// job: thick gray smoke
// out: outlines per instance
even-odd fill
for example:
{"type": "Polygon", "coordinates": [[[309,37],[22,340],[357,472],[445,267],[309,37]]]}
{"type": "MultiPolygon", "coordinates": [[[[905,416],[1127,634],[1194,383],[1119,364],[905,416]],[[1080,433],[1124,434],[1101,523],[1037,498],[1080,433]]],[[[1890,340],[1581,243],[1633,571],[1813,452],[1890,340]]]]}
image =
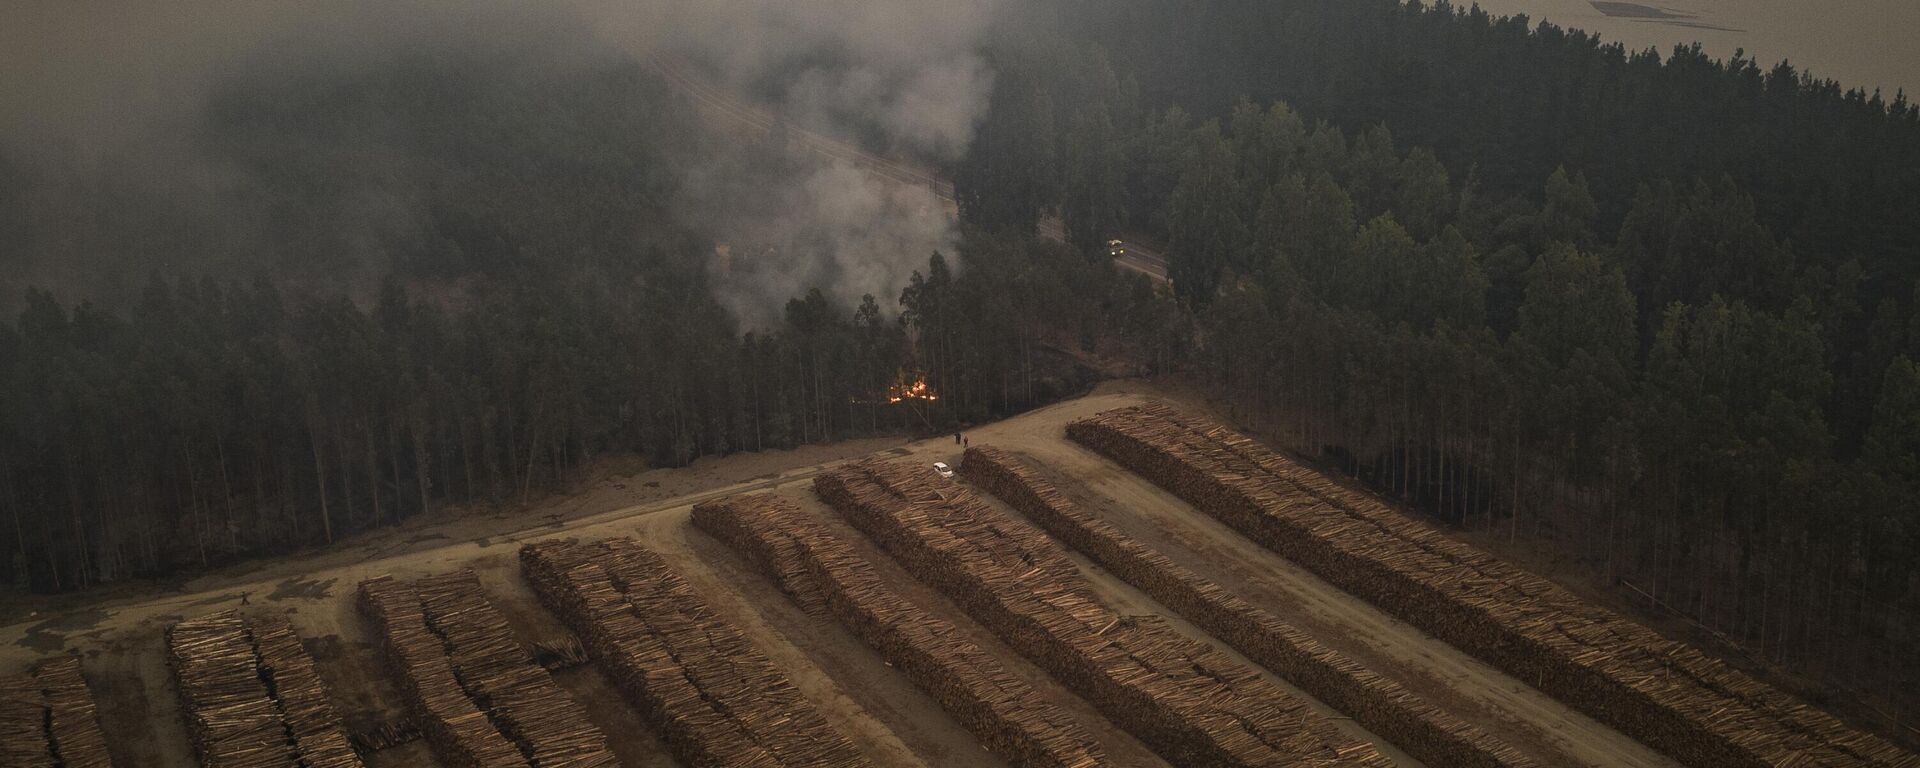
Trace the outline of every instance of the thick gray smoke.
{"type": "Polygon", "coordinates": [[[343,190],[323,237],[293,238],[269,225],[259,179],[249,177],[230,155],[204,145],[212,98],[236,83],[286,83],[285,89],[343,83],[404,56],[488,47],[603,48],[585,18],[501,1],[409,0],[387,3],[261,3],[248,0],[189,0],[173,3],[19,0],[8,5],[8,22],[0,25],[0,290],[0,309],[13,305],[23,285],[47,287],[66,300],[134,297],[150,273],[171,277],[289,275],[288,264],[318,264],[296,277],[332,287],[366,288],[387,268],[395,235],[419,229],[419,179],[407,157],[376,156],[385,145],[371,140],[360,158],[327,158],[322,151],[296,145],[292,129],[275,149],[286,156],[312,152],[313,178],[294,182],[343,190]]]}
{"type": "MultiPolygon", "coordinates": [[[[681,57],[705,66],[729,93],[767,93],[774,108],[797,128],[837,137],[872,137],[889,157],[938,162],[960,158],[985,111],[993,77],[980,52],[1002,3],[997,0],[660,0],[599,8],[593,15],[609,37],[640,55],[681,57]]],[[[731,168],[710,169],[691,186],[683,214],[709,228],[723,244],[711,270],[722,301],[748,326],[774,322],[785,299],[819,286],[846,305],[870,293],[890,308],[909,275],[935,251],[953,251],[956,235],[949,213],[929,190],[866,173],[839,161],[800,156],[799,167],[778,177],[744,175],[731,168]],[[770,189],[741,189],[742,185],[771,185],[770,189]]]]}
{"type": "MultiPolygon", "coordinates": [[[[1000,0],[571,0],[535,5],[497,0],[403,0],[399,2],[290,4],[221,0],[163,3],[18,0],[0,30],[0,209],[0,229],[31,218],[31,243],[0,233],[0,285],[11,292],[30,280],[82,296],[117,278],[136,285],[148,271],[232,271],[296,245],[261,235],[273,212],[252,208],[254,181],[195,145],[212,96],[236,79],[348,78],[393,57],[474,46],[540,48],[548,58],[625,56],[639,61],[685,61],[724,89],[781,112],[793,125],[852,140],[890,156],[940,162],[962,155],[984,110],[992,77],[979,52],[1000,7],[1000,0]]],[[[773,321],[785,299],[817,286],[848,304],[869,292],[887,305],[933,250],[951,250],[955,235],[948,217],[926,189],[889,183],[844,165],[799,153],[774,162],[763,144],[731,149],[690,172],[673,212],[720,243],[712,270],[723,299],[749,325],[773,321]]],[[[353,157],[362,174],[324,239],[327,250],[347,252],[339,282],[365,281],[388,263],[382,249],[424,217],[407,158],[353,157]]]]}
{"type": "Polygon", "coordinates": [[[711,221],[712,229],[726,233],[708,269],[719,300],[748,328],[776,324],[786,300],[816,286],[846,306],[869,294],[890,309],[914,269],[925,269],[927,257],[937,249],[952,253],[954,235],[951,217],[926,188],[885,182],[860,169],[839,163],[806,164],[796,173],[760,181],[760,177],[722,171],[697,175],[688,186],[684,202],[692,216],[711,221]],[[760,186],[751,190],[739,189],[742,184],[760,186]]]}

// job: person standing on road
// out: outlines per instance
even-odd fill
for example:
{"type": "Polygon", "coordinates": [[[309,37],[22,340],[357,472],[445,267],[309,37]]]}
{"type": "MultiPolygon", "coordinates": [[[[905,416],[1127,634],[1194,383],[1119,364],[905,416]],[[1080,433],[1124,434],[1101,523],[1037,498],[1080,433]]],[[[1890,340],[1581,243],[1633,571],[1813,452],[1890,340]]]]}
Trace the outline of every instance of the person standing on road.
{"type": "Polygon", "coordinates": [[[956,431],[954,435],[955,444],[962,444],[963,437],[960,432],[956,431]]]}

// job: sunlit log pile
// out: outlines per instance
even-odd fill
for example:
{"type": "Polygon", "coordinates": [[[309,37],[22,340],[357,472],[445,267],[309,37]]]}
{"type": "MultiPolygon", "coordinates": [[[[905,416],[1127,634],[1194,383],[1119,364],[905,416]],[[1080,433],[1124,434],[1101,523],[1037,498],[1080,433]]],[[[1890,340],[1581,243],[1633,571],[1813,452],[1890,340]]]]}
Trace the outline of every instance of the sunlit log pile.
{"type": "Polygon", "coordinates": [[[960,636],[956,627],[891,589],[868,562],[831,531],[788,501],[769,495],[739,496],[695,506],[692,519],[703,530],[730,545],[771,576],[796,600],[817,599],[842,623],[940,703],[942,707],[992,751],[1017,767],[1086,768],[1102,764],[1105,756],[1082,726],[1066,713],[1045,700],[985,650],[960,636]]]}
{"type": "Polygon", "coordinates": [[[414,720],[441,763],[456,768],[528,765],[524,756],[493,723],[461,685],[442,638],[428,626],[418,590],[411,584],[383,576],[359,584],[360,606],[378,632],[388,662],[414,720]]]}
{"type": "Polygon", "coordinates": [[[98,723],[94,702],[82,676],[78,656],[66,655],[42,661],[27,673],[0,679],[0,766],[27,768],[107,768],[111,763],[104,735],[98,723]]]}
{"type": "Polygon", "coordinates": [[[960,471],[967,479],[1028,516],[1055,537],[1255,661],[1430,765],[1494,768],[1534,765],[1532,761],[1504,742],[1438,707],[1274,616],[1147,547],[1067,497],[1020,459],[996,448],[976,447],[966,450],[960,471]]]}
{"type": "Polygon", "coordinates": [[[167,633],[168,659],[201,765],[212,767],[324,766],[342,768],[362,765],[348,741],[310,657],[283,616],[248,620],[234,610],[178,622],[167,633]]]}
{"type": "Polygon", "coordinates": [[[1920,766],[1920,759],[1679,643],[1582,600],[1551,583],[1447,537],[1370,496],[1348,489],[1214,422],[1157,405],[1109,411],[1069,425],[1069,436],[1124,465],[1258,542],[1350,592],[1691,766],[1920,766]]]}
{"type": "Polygon", "coordinates": [[[963,487],[915,465],[871,460],[815,477],[816,492],[894,556],[906,569],[959,603],[967,612],[1175,765],[1388,765],[1375,746],[1346,735],[1303,702],[1218,650],[1179,634],[1157,617],[1122,617],[1094,595],[1075,565],[1042,532],[991,507],[963,487]]]}
{"type": "Polygon", "coordinates": [[[489,602],[474,572],[464,569],[453,573],[421,579],[415,584],[428,626],[442,641],[458,680],[469,696],[481,706],[499,731],[535,766],[565,766],[569,768],[596,768],[618,764],[603,734],[516,637],[505,617],[489,602]]]}
{"type": "Polygon", "coordinates": [[[660,557],[626,538],[590,544],[559,540],[529,544],[520,550],[525,572],[543,601],[582,639],[592,657],[665,739],[681,762],[696,767],[758,768],[764,766],[863,766],[869,763],[738,630],[718,617],[660,557]]]}

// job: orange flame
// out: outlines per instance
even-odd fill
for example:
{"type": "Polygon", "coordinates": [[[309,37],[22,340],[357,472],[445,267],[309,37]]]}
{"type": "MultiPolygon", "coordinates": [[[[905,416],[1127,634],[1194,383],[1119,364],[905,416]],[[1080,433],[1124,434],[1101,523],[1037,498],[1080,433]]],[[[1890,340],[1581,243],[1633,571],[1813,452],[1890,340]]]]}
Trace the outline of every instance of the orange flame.
{"type": "Polygon", "coordinates": [[[902,381],[893,385],[889,392],[888,403],[898,403],[908,400],[936,401],[939,397],[931,391],[923,378],[918,378],[910,383],[902,381]]]}

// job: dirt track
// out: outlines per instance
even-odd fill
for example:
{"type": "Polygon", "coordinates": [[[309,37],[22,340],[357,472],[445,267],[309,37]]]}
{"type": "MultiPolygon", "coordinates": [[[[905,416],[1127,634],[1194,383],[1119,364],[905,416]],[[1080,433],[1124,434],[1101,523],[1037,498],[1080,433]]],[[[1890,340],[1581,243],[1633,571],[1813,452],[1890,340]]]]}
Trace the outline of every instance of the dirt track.
{"type": "MultiPolygon", "coordinates": [[[[128,586],[81,597],[13,599],[9,609],[23,616],[0,629],[0,674],[15,674],[51,652],[81,651],[118,763],[147,766],[191,766],[192,756],[164,659],[162,629],[175,620],[230,608],[286,612],[315,655],[338,708],[353,726],[393,720],[399,716],[399,700],[378,662],[370,631],[356,614],[352,592],[360,581],[384,574],[411,579],[471,566],[527,639],[549,636],[559,630],[520,580],[515,554],[522,543],[544,538],[634,536],[664,555],[717,610],[742,628],[792,677],[796,685],[880,765],[1001,765],[927,697],[844,630],[798,611],[766,581],[721,545],[693,529],[686,517],[698,501],[740,493],[775,490],[785,493],[824,515],[806,486],[817,472],[846,460],[876,453],[922,461],[958,461],[958,446],[945,437],[909,444],[883,439],[733,457],[626,477],[603,477],[585,494],[557,499],[523,512],[481,514],[417,521],[314,552],[215,571],[170,589],[163,585],[128,586]]],[[[673,765],[657,739],[596,672],[570,669],[560,682],[586,701],[627,765],[673,765]]],[[[1124,392],[1071,401],[1023,416],[1016,423],[1057,435],[1068,420],[1139,399],[1124,392]]],[[[1132,738],[1094,717],[1109,753],[1122,765],[1165,765],[1132,738]]],[[[433,762],[422,742],[376,752],[375,765],[424,765],[433,762]]],[[[1092,709],[1028,666],[1030,681],[1051,689],[1054,699],[1092,718],[1092,709]]],[[[948,605],[947,618],[989,640],[991,636],[948,605]]]]}

